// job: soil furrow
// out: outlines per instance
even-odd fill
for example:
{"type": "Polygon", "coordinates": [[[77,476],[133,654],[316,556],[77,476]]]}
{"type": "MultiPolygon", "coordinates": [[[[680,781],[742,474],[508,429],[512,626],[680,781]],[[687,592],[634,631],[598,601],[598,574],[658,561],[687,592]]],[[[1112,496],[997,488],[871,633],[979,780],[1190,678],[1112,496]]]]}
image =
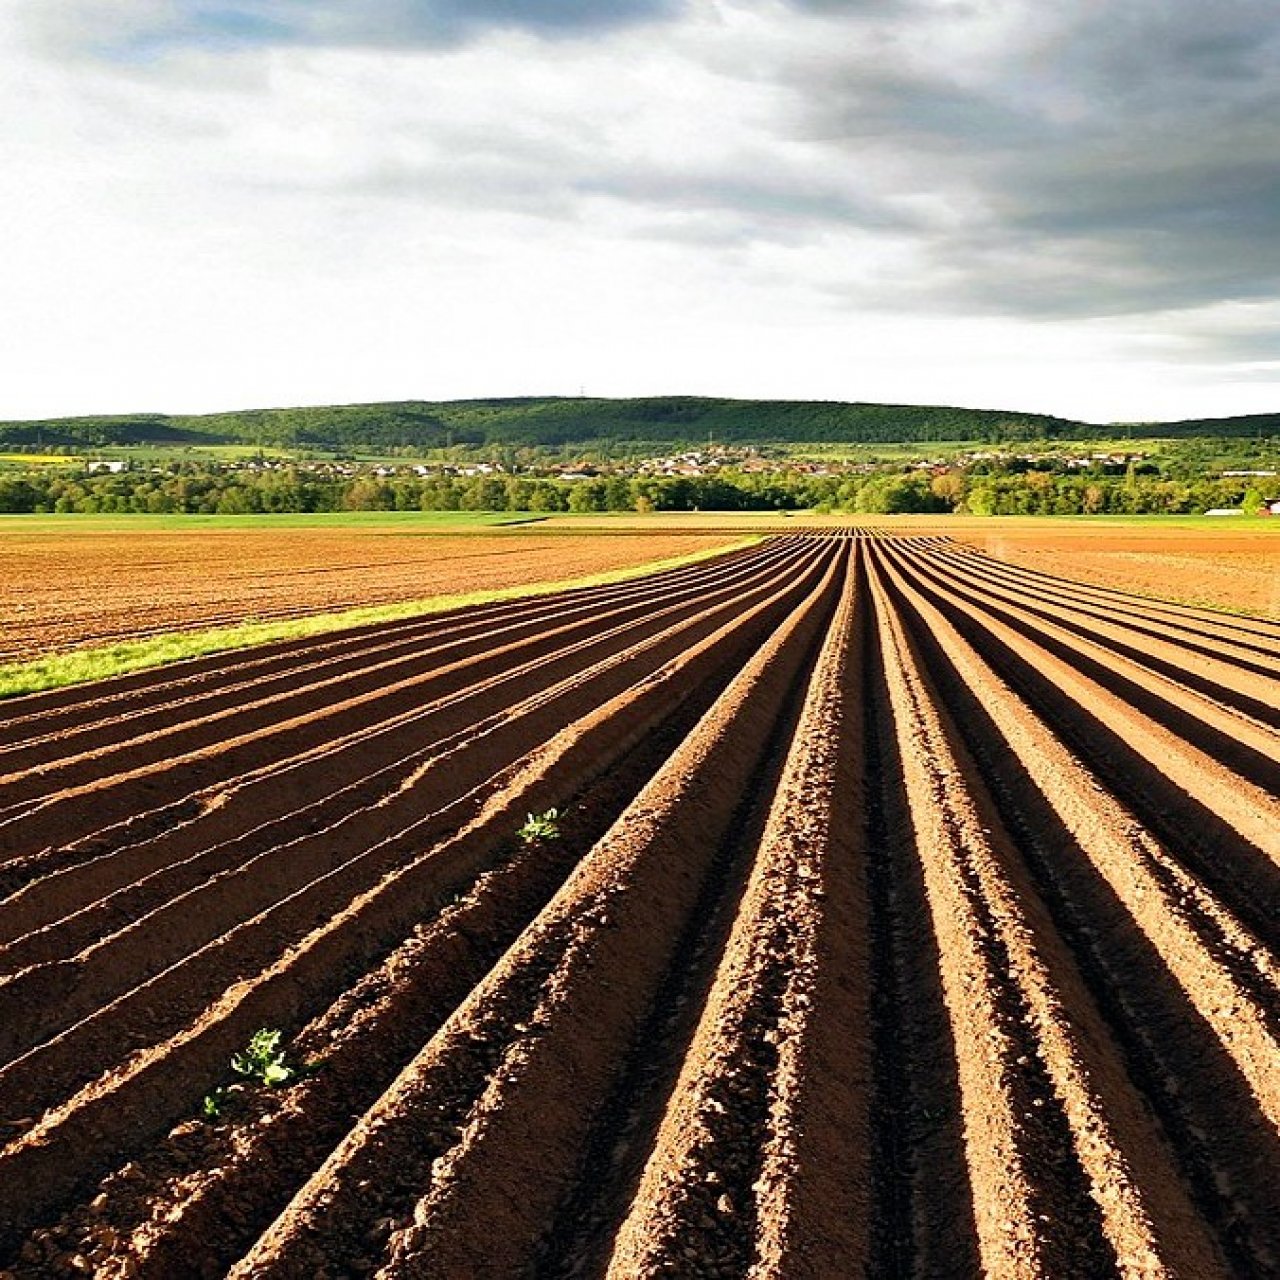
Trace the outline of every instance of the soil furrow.
{"type": "Polygon", "coordinates": [[[903,584],[900,589],[923,625],[918,633],[1007,821],[1016,828],[1020,848],[1124,1051],[1131,1078],[1156,1110],[1223,1248],[1241,1273],[1268,1274],[1277,1259],[1275,1185],[1259,1173],[1280,1159],[1275,1116],[1280,1048],[1263,1010],[1275,1012],[1280,994],[1280,972],[1273,957],[1220,907],[1170,873],[1169,857],[1034,715],[1028,712],[936,610],[903,584]]]}
{"type": "MultiPolygon", "coordinates": [[[[206,787],[224,784],[229,775],[262,768],[345,736],[359,736],[399,715],[415,717],[424,698],[459,691],[486,672],[501,673],[510,656],[502,649],[487,650],[480,640],[473,655],[427,671],[394,689],[378,690],[265,726],[255,732],[211,743],[208,748],[89,781],[77,788],[50,795],[36,774],[29,785],[32,795],[25,808],[0,823],[0,840],[8,850],[40,849],[85,838],[109,822],[127,822],[148,832],[165,829],[172,821],[163,802],[176,794],[189,796],[206,787]]],[[[556,651],[554,635],[515,643],[526,658],[556,651]]],[[[583,643],[592,643],[591,622],[581,624],[583,643]]],[[[640,624],[652,605],[637,606],[640,624]]],[[[24,875],[43,868],[47,858],[41,858],[24,875]]]]}
{"type": "MultiPolygon", "coordinates": [[[[548,1277],[604,1272],[611,1242],[641,1181],[646,1155],[653,1149],[667,1100],[686,1058],[727,942],[783,763],[783,755],[794,730],[802,692],[799,681],[793,687],[757,771],[740,796],[739,806],[714,856],[700,892],[643,1017],[584,1130],[578,1165],[537,1246],[536,1274],[548,1277]]],[[[699,1253],[697,1266],[710,1276],[735,1265],[712,1245],[699,1253]]],[[[752,1091],[744,1082],[738,1101],[747,1111],[752,1091]]],[[[739,1219],[740,1238],[751,1224],[739,1219]]]]}
{"type": "Polygon", "coordinates": [[[870,970],[874,1074],[872,1151],[875,1175],[871,1274],[885,1277],[975,1275],[980,1272],[974,1196],[967,1171],[957,1056],[945,999],[941,963],[915,837],[885,669],[882,628],[877,627],[868,592],[860,621],[863,665],[864,737],[867,764],[868,888],[871,907],[870,970]]]}
{"type": "MultiPolygon", "coordinates": [[[[643,621],[596,637],[565,652],[517,668],[424,709],[409,722],[379,728],[378,735],[397,756],[391,764],[380,767],[371,737],[361,735],[344,753],[348,766],[333,749],[299,763],[288,786],[278,769],[252,783],[221,789],[211,810],[161,836],[42,878],[0,906],[0,936],[38,928],[81,906],[81,917],[11,945],[7,968],[70,954],[67,939],[99,937],[141,914],[141,910],[198,883],[221,868],[242,866],[248,858],[317,832],[322,833],[343,816],[371,807],[379,829],[389,835],[396,825],[396,806],[422,809],[424,770],[459,744],[474,752],[494,730],[519,718],[522,707],[552,717],[572,714],[572,703],[559,713],[548,704],[561,692],[580,694],[593,672],[617,680],[637,677],[636,663],[654,666],[713,630],[729,609],[747,609],[770,588],[766,585],[742,591],[733,602],[692,609],[686,605],[657,610],[643,621]],[[600,645],[617,651],[584,671],[580,665],[600,645]],[[548,689],[543,686],[564,670],[573,673],[548,689]],[[95,908],[84,905],[125,885],[95,908]],[[284,816],[263,822],[274,810],[284,816]],[[412,751],[416,738],[427,744],[412,751]]],[[[450,778],[457,765],[457,754],[450,757],[450,778]]]]}
{"type": "Polygon", "coordinates": [[[170,1280],[443,1276],[814,1278],[1280,1276],[1280,643],[1280,625],[1084,586],[898,527],[791,534],[722,558],[638,579],[211,656],[90,686],[11,700],[0,738],[0,1161],[0,1276],[170,1280]],[[229,1061],[262,1028],[277,1028],[301,1073],[276,1089],[237,1078],[229,1061]],[[553,838],[520,835],[548,810],[553,838]]]}
{"type": "MultiPolygon", "coordinates": [[[[560,805],[590,779],[602,774],[704,681],[719,672],[725,659],[723,640],[744,624],[739,619],[600,711],[560,733],[509,776],[495,780],[496,791],[455,836],[394,873],[334,915],[261,974],[236,984],[173,1039],[142,1051],[55,1109],[0,1152],[0,1234],[7,1241],[19,1223],[44,1214],[104,1171],[108,1162],[148,1141],[195,1108],[207,1081],[218,1077],[224,1063],[256,1027],[278,1023],[297,1025],[300,1010],[330,1002],[338,995],[352,966],[367,966],[407,936],[429,906],[485,869],[495,847],[517,827],[525,812],[560,805]]],[[[12,1093],[5,1108],[11,1120],[39,1079],[12,1093]]]]}
{"type": "Polygon", "coordinates": [[[870,575],[885,637],[887,670],[908,785],[957,1045],[970,1165],[984,1269],[994,1275],[1084,1274],[1164,1275],[1212,1273],[1221,1264],[1215,1248],[1185,1206],[1177,1176],[1138,1178],[1129,1162],[1133,1151],[1154,1141],[1139,1110],[1129,1105],[1116,1059],[1068,952],[1053,932],[1047,916],[1016,873],[1017,855],[917,658],[875,567],[870,575]]]}
{"type": "MultiPolygon", "coordinates": [[[[1043,571],[1010,564],[970,548],[966,555],[982,565],[984,570],[998,575],[1004,580],[1041,592],[1050,591],[1068,601],[1095,604],[1112,614],[1133,614],[1148,623],[1163,621],[1185,632],[1194,640],[1225,640],[1274,660],[1276,642],[1280,640],[1280,623],[1267,619],[1235,615],[1191,605],[1186,605],[1076,581],[1043,571]]],[[[957,558],[966,553],[953,546],[946,549],[957,558]]]]}
{"type": "MultiPolygon", "coordinates": [[[[859,687],[852,654],[854,583],[852,563],[841,604],[820,653],[734,928],[629,1213],[612,1245],[608,1274],[631,1277],[690,1271],[715,1276],[792,1274],[800,1258],[815,1274],[861,1271],[868,1258],[870,1182],[869,1154],[870,1064],[865,1054],[867,1006],[853,975],[865,970],[866,899],[856,891],[866,846],[856,817],[861,785],[858,739],[843,731],[863,713],[849,693],[859,687]]],[[[580,1274],[584,1268],[569,1248],[552,1274],[580,1274]]]]}
{"type": "Polygon", "coordinates": [[[710,561],[661,571],[626,583],[570,589],[552,598],[534,597],[465,607],[422,617],[358,625],[336,633],[275,642],[185,660],[84,685],[59,688],[6,700],[4,720],[0,722],[0,744],[20,741],[30,734],[43,735],[65,718],[75,723],[119,715],[133,700],[178,702],[189,690],[230,680],[238,681],[286,667],[409,636],[427,640],[459,627],[480,627],[518,617],[530,610],[562,608],[565,601],[587,605],[610,597],[622,599],[676,583],[715,582],[719,567],[734,568],[765,554],[795,547],[797,539],[780,537],[761,547],[731,552],[710,561]]]}
{"type": "Polygon", "coordinates": [[[186,1120],[150,1151],[108,1176],[102,1185],[109,1201],[105,1209],[78,1208],[61,1221],[53,1233],[65,1250],[90,1253],[106,1228],[116,1241],[94,1258],[101,1275],[164,1279],[222,1273],[247,1249],[345,1134],[352,1113],[370,1106],[548,900],[584,850],[600,836],[714,700],[732,672],[723,666],[601,779],[567,803],[556,840],[523,845],[513,841],[466,893],[447,903],[377,967],[360,978],[290,1043],[298,1061],[322,1060],[323,1068],[284,1090],[249,1090],[231,1098],[216,1126],[186,1120]]]}
{"type": "MultiPolygon", "coordinates": [[[[28,1051],[0,1072],[0,1109],[13,1090],[75,1088],[138,1038],[150,1042],[171,1033],[220,990],[268,965],[283,947],[398,866],[411,861],[457,826],[479,802],[501,760],[482,753],[471,777],[444,756],[437,774],[443,788],[438,808],[381,840],[357,812],[345,825],[354,837],[346,848],[324,833],[311,843],[313,859],[299,857],[299,849],[286,847],[278,858],[266,858],[270,875],[243,904],[235,875],[214,882],[223,902],[223,916],[208,905],[189,912],[181,900],[155,914],[163,929],[146,920],[122,934],[120,947],[107,940],[84,961],[50,964],[18,975],[0,988],[8,997],[3,1034],[8,1055],[28,1051]],[[229,920],[231,930],[218,938],[218,928],[229,920]],[[460,795],[458,787],[470,782],[473,789],[460,795]]],[[[551,725],[534,725],[516,741],[531,750],[565,721],[557,716],[551,725]]],[[[809,584],[808,573],[781,590],[783,605],[809,584]]],[[[614,672],[613,693],[632,686],[626,671],[614,672]]],[[[599,704],[587,683],[579,715],[599,704]]],[[[760,608],[766,622],[778,611],[771,600],[760,608]]],[[[197,905],[210,894],[197,894],[197,905]]]]}
{"type": "Polygon", "coordinates": [[[917,579],[917,587],[1018,692],[1046,717],[1075,753],[1093,766],[1169,848],[1265,940],[1274,941],[1280,920],[1280,799],[1268,795],[1078,671],[1074,665],[1024,637],[990,613],[917,579]]]}
{"type": "Polygon", "coordinates": [[[316,1265],[343,1265],[363,1255],[370,1227],[380,1218],[412,1215],[412,1225],[393,1232],[386,1247],[392,1271],[410,1269],[425,1248],[441,1274],[456,1274],[482,1253],[495,1274],[511,1274],[536,1249],[576,1168],[579,1144],[637,1030],[742,797],[740,787],[759,768],[771,731],[832,604],[833,565],[821,587],[761,649],[669,762],[592,852],[549,907],[340,1148],[232,1275],[309,1275],[316,1265]],[[365,1169],[388,1162],[396,1169],[395,1181],[368,1188],[365,1169]],[[496,1164],[484,1157],[497,1143],[496,1164]]]}
{"type": "MultiPolygon", "coordinates": [[[[1276,706],[1280,667],[1266,674],[1245,671],[1205,652],[1194,653],[1186,647],[1099,614],[1085,614],[1067,604],[1050,606],[1038,589],[1002,587],[983,573],[960,571],[934,557],[913,556],[913,561],[955,588],[967,590],[987,602],[1014,605],[1023,616],[1034,617],[1056,631],[1096,645],[1098,649],[1119,657],[1130,669],[1148,669],[1164,679],[1202,694],[1206,713],[1211,713],[1226,702],[1253,720],[1274,729],[1280,728],[1280,711],[1276,706]]],[[[1247,731],[1248,724],[1222,713],[1221,718],[1247,731]]]]}
{"type": "Polygon", "coordinates": [[[1072,666],[1179,737],[1198,746],[1206,754],[1265,791],[1280,792],[1280,734],[1275,729],[1280,726],[1280,681],[1260,681],[1256,690],[1267,702],[1249,700],[1260,715],[1251,719],[1223,705],[1231,691],[1210,683],[1212,696],[1180,679],[1153,671],[1149,658],[1116,646],[1103,628],[1092,631],[1061,623],[1026,599],[1002,594],[998,598],[942,573],[915,557],[903,557],[915,577],[968,602],[1072,666]]]}
{"type": "MultiPolygon", "coordinates": [[[[380,648],[355,669],[292,670],[277,682],[286,687],[269,693],[254,685],[252,698],[143,733],[127,722],[122,742],[65,756],[55,749],[52,759],[27,771],[20,758],[13,770],[0,777],[0,798],[7,809],[32,796],[47,797],[52,790],[80,787],[110,773],[140,774],[149,763],[162,762],[165,769],[228,742],[241,743],[319,712],[331,715],[351,707],[366,720],[394,714],[396,708],[419,701],[425,689],[461,687],[473,669],[478,673],[508,664],[518,654],[540,655],[563,647],[576,636],[592,637],[600,625],[615,625],[644,616],[652,606],[651,596],[618,607],[573,610],[581,616],[544,626],[540,620],[514,621],[475,638],[452,641],[390,657],[380,648]],[[112,764],[113,753],[124,751],[128,758],[119,766],[112,764]],[[380,709],[365,711],[366,701],[380,709]]],[[[0,769],[9,763],[0,757],[0,769]]]]}

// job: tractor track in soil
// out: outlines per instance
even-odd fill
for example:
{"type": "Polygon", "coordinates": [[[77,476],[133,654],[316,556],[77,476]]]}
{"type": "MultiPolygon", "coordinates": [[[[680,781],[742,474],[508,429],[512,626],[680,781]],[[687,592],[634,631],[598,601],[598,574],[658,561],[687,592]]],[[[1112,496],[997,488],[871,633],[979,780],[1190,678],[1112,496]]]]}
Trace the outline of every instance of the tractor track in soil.
{"type": "Polygon", "coordinates": [[[938,537],[797,535],[650,578],[239,652],[7,703],[0,747],[0,1267],[14,1276],[305,1277],[440,1275],[802,1277],[1280,1276],[1280,624],[1216,615],[1012,567],[938,537]],[[237,1084],[218,1118],[199,1120],[201,1096],[232,1083],[228,1060],[259,1026],[284,1030],[293,1058],[318,1067],[282,1089],[237,1084]],[[524,816],[559,808],[560,839],[521,842],[524,816]]]}

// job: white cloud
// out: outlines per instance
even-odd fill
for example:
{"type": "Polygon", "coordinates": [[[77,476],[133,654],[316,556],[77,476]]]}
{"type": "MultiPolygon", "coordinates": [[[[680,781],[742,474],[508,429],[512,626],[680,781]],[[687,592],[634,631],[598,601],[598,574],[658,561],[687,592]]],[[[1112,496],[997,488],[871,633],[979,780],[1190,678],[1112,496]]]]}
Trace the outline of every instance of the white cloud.
{"type": "Polygon", "coordinates": [[[547,5],[520,29],[495,2],[456,39],[432,42],[421,24],[443,6],[381,6],[424,36],[392,50],[364,33],[325,39],[228,23],[227,9],[157,0],[23,1],[0,18],[0,229],[4,242],[0,417],[152,408],[175,411],[269,404],[558,392],[680,392],[968,403],[1112,419],[1275,409],[1273,372],[1257,332],[1280,285],[1269,173],[1277,151],[1265,128],[1242,129],[1239,148],[1206,134],[1163,83],[1186,59],[1194,84],[1247,61],[1253,76],[1219,97],[1218,122],[1243,121],[1276,89],[1268,59],[1184,22],[1159,21],[1164,42],[1117,70],[1089,23],[1048,22],[1021,5],[788,5],[770,0],[705,0],[658,24],[668,5],[635,5],[630,26],[594,27],[580,4],[547,5]],[[1132,101],[1127,134],[1091,97],[1122,81],[1132,101]]]}

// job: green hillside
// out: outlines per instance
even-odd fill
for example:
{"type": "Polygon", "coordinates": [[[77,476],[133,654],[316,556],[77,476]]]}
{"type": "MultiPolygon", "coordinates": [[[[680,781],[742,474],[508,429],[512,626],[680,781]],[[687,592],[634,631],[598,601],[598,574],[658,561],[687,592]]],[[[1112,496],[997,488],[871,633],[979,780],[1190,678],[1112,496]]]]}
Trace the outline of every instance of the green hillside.
{"type": "Polygon", "coordinates": [[[1215,437],[1245,438],[1250,437],[1280,437],[1280,414],[1254,414],[1222,418],[1197,419],[1183,420],[1153,424],[1133,424],[1134,433],[1165,438],[1215,437]]]}
{"type": "MultiPolygon", "coordinates": [[[[553,446],[609,442],[705,442],[709,437],[718,443],[877,443],[970,440],[1090,439],[1115,435],[1116,426],[1097,426],[1045,415],[951,407],[814,401],[764,401],[685,397],[619,399],[532,397],[442,402],[395,402],[361,405],[253,410],[190,416],[145,413],[0,423],[0,446],[239,445],[367,451],[403,447],[430,449],[454,446],[553,446]]],[[[1280,415],[1253,415],[1248,417],[1131,425],[1127,430],[1144,435],[1244,437],[1277,434],[1280,415]]]]}

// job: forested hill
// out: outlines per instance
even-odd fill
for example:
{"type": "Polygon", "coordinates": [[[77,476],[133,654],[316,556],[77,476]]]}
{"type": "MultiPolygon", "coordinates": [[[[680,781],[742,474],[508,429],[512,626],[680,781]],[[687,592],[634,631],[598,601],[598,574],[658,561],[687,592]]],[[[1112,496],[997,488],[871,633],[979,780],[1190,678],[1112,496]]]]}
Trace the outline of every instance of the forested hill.
{"type": "MultiPolygon", "coordinates": [[[[1280,414],[1254,414],[1222,418],[1180,420],[1158,424],[1158,430],[1153,429],[1143,433],[1164,438],[1213,437],[1280,437],[1280,414]]],[[[1141,434],[1135,426],[1134,434],[1141,434]]]]}
{"type": "Polygon", "coordinates": [[[429,449],[458,445],[514,446],[648,442],[745,444],[778,442],[835,443],[1108,438],[1124,430],[1136,436],[1254,436],[1280,433],[1280,414],[1130,426],[1098,426],[1044,415],[951,407],[815,401],[763,401],[684,397],[621,399],[531,397],[443,402],[395,402],[361,405],[254,410],[192,416],[147,413],[0,423],[0,445],[89,446],[137,444],[243,444],[270,447],[296,446],[346,450],[373,450],[405,446],[429,449]]]}

